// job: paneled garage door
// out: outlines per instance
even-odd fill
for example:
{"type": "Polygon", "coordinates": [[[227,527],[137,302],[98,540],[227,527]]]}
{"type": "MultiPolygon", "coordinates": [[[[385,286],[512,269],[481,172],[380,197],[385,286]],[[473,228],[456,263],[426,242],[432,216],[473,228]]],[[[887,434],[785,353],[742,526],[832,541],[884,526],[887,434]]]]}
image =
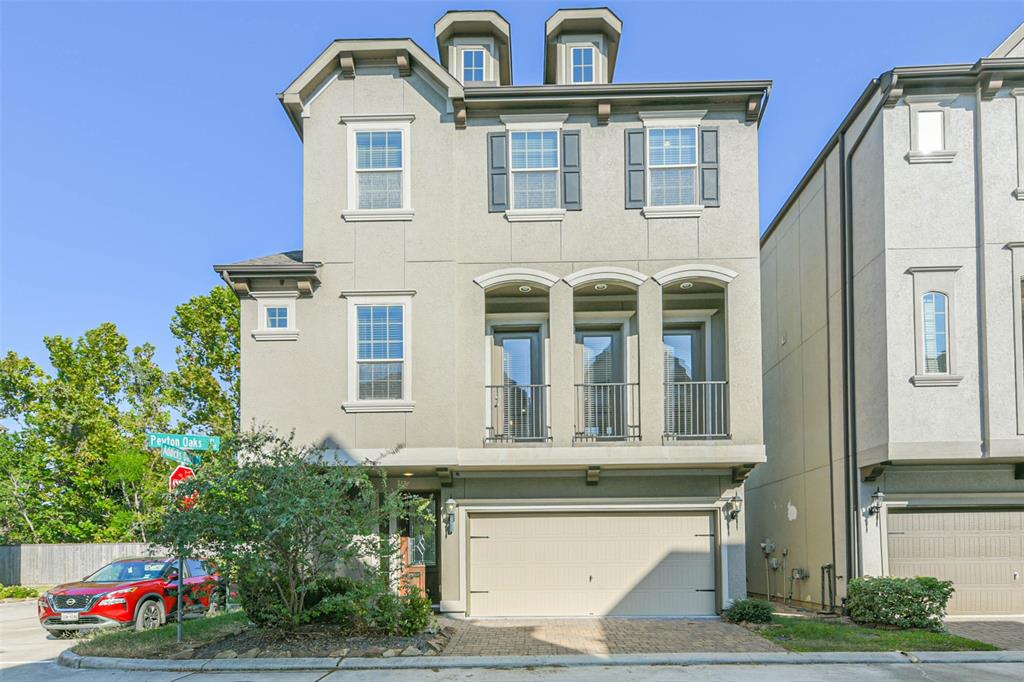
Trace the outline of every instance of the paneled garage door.
{"type": "Polygon", "coordinates": [[[953,581],[956,590],[949,607],[950,614],[1024,614],[1024,510],[932,510],[928,511],[892,511],[887,516],[888,534],[889,574],[895,576],[931,576],[953,581]]]}
{"type": "Polygon", "coordinates": [[[606,512],[599,513],[471,514],[469,524],[469,615],[476,617],[495,616],[674,616],[715,614],[716,601],[714,521],[709,513],[650,513],[606,512]]]}

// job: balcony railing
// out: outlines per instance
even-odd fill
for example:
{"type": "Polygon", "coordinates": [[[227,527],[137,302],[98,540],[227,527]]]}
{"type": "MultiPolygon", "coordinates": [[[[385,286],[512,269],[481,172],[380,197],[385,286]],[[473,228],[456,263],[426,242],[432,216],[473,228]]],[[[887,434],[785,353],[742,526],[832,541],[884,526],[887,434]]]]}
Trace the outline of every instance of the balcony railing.
{"type": "Polygon", "coordinates": [[[576,385],[576,423],[574,441],[581,442],[640,440],[640,418],[639,383],[585,383],[576,385]]]}
{"type": "Polygon", "coordinates": [[[691,382],[670,382],[665,384],[665,439],[674,440],[700,438],[722,438],[728,436],[728,409],[727,381],[693,381],[691,382]]]}
{"type": "Polygon", "coordinates": [[[539,384],[505,384],[486,386],[490,409],[490,425],[486,428],[485,443],[544,442],[550,440],[550,431],[547,412],[549,385],[539,384]]]}

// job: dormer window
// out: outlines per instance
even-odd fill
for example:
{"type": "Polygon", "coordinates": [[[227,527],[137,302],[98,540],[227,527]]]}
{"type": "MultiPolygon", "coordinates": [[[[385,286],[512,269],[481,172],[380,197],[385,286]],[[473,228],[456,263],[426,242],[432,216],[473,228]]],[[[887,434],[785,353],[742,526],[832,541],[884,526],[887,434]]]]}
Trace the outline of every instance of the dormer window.
{"type": "Polygon", "coordinates": [[[485,51],[482,49],[464,49],[462,52],[462,60],[463,82],[481,82],[485,80],[485,70],[484,63],[485,51]]]}
{"type": "Polygon", "coordinates": [[[571,81],[573,84],[594,83],[594,47],[573,47],[571,50],[571,81]]]}

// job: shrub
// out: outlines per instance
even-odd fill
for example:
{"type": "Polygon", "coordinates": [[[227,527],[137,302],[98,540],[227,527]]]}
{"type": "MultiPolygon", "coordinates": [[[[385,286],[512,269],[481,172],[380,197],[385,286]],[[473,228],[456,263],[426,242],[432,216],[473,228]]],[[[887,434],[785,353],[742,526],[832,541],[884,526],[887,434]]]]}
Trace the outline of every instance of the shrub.
{"type": "Polygon", "coordinates": [[[39,596],[39,592],[33,588],[19,585],[6,586],[0,585],[0,598],[8,599],[34,598],[39,596]]]}
{"type": "Polygon", "coordinates": [[[306,612],[313,621],[338,625],[351,633],[396,636],[411,636],[421,632],[432,622],[433,614],[430,600],[417,589],[413,589],[407,594],[401,595],[392,591],[390,586],[375,581],[352,583],[347,591],[330,595],[322,599],[317,606],[306,612]]]}
{"type": "Polygon", "coordinates": [[[733,602],[732,606],[724,613],[726,620],[733,623],[749,622],[750,623],[767,623],[771,621],[774,612],[774,608],[769,602],[755,599],[740,599],[733,602]]]}
{"type": "Polygon", "coordinates": [[[952,582],[929,577],[900,578],[890,577],[867,577],[850,580],[846,605],[851,619],[858,623],[893,626],[902,629],[917,628],[940,629],[947,604],[954,591],[952,582]]]}

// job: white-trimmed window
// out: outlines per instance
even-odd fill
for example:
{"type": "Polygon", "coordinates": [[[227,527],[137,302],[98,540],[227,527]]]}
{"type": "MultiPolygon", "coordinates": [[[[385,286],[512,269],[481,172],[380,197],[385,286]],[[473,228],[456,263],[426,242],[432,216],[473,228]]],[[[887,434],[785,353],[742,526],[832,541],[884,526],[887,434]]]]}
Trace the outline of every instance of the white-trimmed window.
{"type": "Polygon", "coordinates": [[[930,153],[943,150],[945,146],[944,139],[944,112],[936,110],[918,111],[916,117],[916,149],[923,153],[930,153]]]}
{"type": "Polygon", "coordinates": [[[593,83],[595,80],[595,47],[571,47],[571,83],[576,84],[593,83]]]}
{"type": "Polygon", "coordinates": [[[295,340],[298,336],[298,330],[295,324],[295,304],[298,294],[294,292],[252,292],[252,296],[257,302],[257,327],[252,333],[253,338],[259,341],[270,340],[295,340]]]}
{"type": "Polygon", "coordinates": [[[910,113],[910,150],[906,157],[909,163],[949,163],[955,158],[956,153],[951,144],[950,118],[951,110],[950,106],[955,99],[956,95],[940,94],[928,94],[924,95],[908,95],[904,97],[910,113]]]}
{"type": "Polygon", "coordinates": [[[464,83],[485,81],[485,50],[482,48],[466,48],[461,51],[462,59],[462,79],[464,83]]]}
{"type": "Polygon", "coordinates": [[[368,295],[346,295],[349,306],[349,400],[342,405],[347,412],[371,411],[411,411],[414,404],[411,398],[411,293],[368,295]]]}
{"type": "Polygon", "coordinates": [[[348,207],[342,216],[347,220],[412,220],[410,177],[410,135],[412,114],[342,116],[342,121],[348,127],[348,207]]]}
{"type": "Polygon", "coordinates": [[[512,206],[514,210],[528,209],[554,209],[558,207],[559,135],[558,130],[536,130],[532,131],[511,131],[510,166],[512,173],[512,206]]]}
{"type": "Polygon", "coordinates": [[[948,298],[943,292],[929,291],[922,296],[922,315],[924,362],[924,369],[926,374],[949,374],[948,357],[948,320],[947,316],[948,298]]]}
{"type": "Polygon", "coordinates": [[[697,204],[698,170],[698,127],[653,127],[647,129],[648,169],[648,198],[647,205],[656,207],[665,206],[693,206],[697,204]]]}

